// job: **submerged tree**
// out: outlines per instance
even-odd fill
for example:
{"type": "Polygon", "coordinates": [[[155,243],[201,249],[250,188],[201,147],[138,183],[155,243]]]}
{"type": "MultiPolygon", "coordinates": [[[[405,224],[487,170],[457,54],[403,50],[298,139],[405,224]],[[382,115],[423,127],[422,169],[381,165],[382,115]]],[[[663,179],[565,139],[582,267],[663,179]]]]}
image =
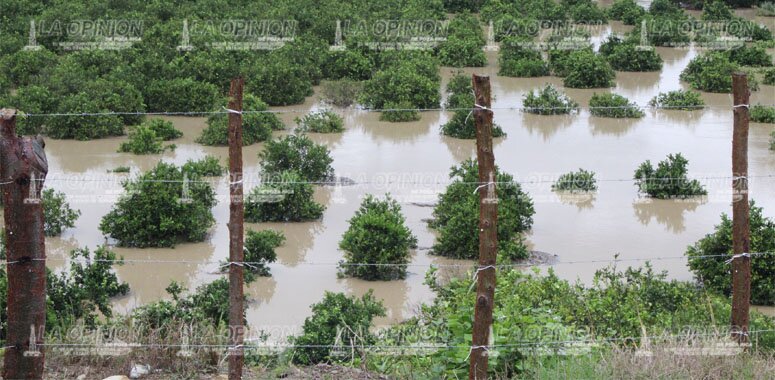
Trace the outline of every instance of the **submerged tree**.
{"type": "Polygon", "coordinates": [[[640,191],[652,197],[660,199],[677,198],[682,198],[707,194],[707,192],[697,179],[690,180],[687,176],[688,170],[687,171],[688,161],[680,153],[668,155],[667,159],[659,162],[655,169],[649,159],[641,164],[635,172],[634,178],[640,191]]]}
{"type": "Polygon", "coordinates": [[[312,185],[308,183],[295,171],[285,171],[271,177],[260,186],[253,189],[248,196],[245,202],[245,220],[252,223],[261,222],[298,222],[314,220],[320,218],[325,210],[324,206],[313,201],[314,189],[312,185]]]}

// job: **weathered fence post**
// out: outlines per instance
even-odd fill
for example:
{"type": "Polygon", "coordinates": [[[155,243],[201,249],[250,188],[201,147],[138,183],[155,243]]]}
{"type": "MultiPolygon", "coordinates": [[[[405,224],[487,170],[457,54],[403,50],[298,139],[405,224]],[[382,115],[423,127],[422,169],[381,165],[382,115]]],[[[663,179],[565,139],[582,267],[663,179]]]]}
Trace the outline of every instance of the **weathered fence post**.
{"type": "Polygon", "coordinates": [[[748,342],[749,318],[751,287],[751,266],[750,247],[750,230],[748,188],[748,146],[749,124],[749,101],[750,93],[746,73],[732,73],[733,89],[734,114],[732,161],[733,189],[733,258],[731,263],[732,277],[732,309],[731,322],[732,336],[740,343],[748,342]]]}
{"type": "Polygon", "coordinates": [[[229,106],[229,130],[228,134],[229,148],[230,197],[229,244],[229,326],[230,351],[229,356],[229,380],[237,380],[242,378],[242,369],[244,362],[244,353],[243,346],[245,329],[244,324],[244,292],[243,285],[244,257],[243,244],[244,228],[243,179],[242,144],[243,140],[242,131],[242,104],[244,80],[240,77],[231,81],[229,106]]]}
{"type": "Polygon", "coordinates": [[[488,344],[494,304],[494,294],[496,282],[497,228],[497,196],[495,190],[496,181],[492,134],[493,113],[491,109],[491,88],[488,76],[473,75],[472,82],[475,95],[475,101],[473,115],[476,129],[478,172],[479,185],[477,189],[480,201],[479,232],[479,266],[476,273],[477,283],[477,294],[476,299],[469,374],[469,379],[486,379],[488,367],[488,344]]]}
{"type": "Polygon", "coordinates": [[[3,193],[8,286],[7,314],[8,318],[6,347],[2,377],[6,379],[41,379],[44,371],[44,355],[41,346],[44,340],[46,308],[46,279],[44,221],[40,190],[47,173],[48,167],[42,138],[18,137],[15,130],[16,109],[1,109],[0,114],[0,181],[3,193]]]}

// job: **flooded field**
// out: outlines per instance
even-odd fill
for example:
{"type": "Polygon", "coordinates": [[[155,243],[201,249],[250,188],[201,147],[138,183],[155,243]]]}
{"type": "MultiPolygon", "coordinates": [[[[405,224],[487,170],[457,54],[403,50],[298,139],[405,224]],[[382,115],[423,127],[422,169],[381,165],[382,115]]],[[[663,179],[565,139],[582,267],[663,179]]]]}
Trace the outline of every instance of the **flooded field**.
{"type": "MultiPolygon", "coordinates": [[[[497,53],[488,53],[489,67],[464,71],[491,75],[496,121],[508,134],[495,142],[496,164],[519,180],[535,202],[534,227],[527,237],[532,249],[558,255],[559,264],[552,266],[561,277],[588,281],[596,269],[607,265],[618,254],[621,260],[651,259],[656,270],[668,270],[671,278],[688,280],[692,278],[682,257],[687,247],[711,231],[722,213],[731,213],[730,179],[709,179],[731,175],[732,98],[730,94],[702,94],[709,108],[701,111],[647,111],[643,119],[626,121],[592,117],[586,109],[593,92],[616,92],[643,106],[657,93],[688,87],[677,80],[680,72],[699,51],[692,49],[657,48],[666,63],[661,73],[617,73],[615,89],[564,90],[584,108],[574,116],[538,116],[500,108],[520,108],[523,94],[548,82],[561,86],[561,78],[510,78],[497,76],[497,53]],[[631,179],[636,166],[648,159],[656,161],[679,151],[689,160],[690,177],[699,178],[709,191],[709,196],[691,201],[652,200],[639,196],[631,179]],[[552,193],[550,184],[560,174],[580,168],[596,171],[600,189],[591,199],[575,200],[552,193]]],[[[401,123],[380,122],[378,113],[339,109],[345,118],[345,133],[334,135],[310,135],[331,149],[336,175],[368,183],[344,187],[316,187],[316,199],[327,206],[323,219],[313,223],[275,224],[245,224],[250,229],[274,228],[283,232],[288,240],[278,251],[278,261],[271,266],[272,277],[262,278],[248,286],[248,323],[254,328],[298,327],[309,314],[309,306],[321,299],[325,290],[362,294],[372,288],[388,309],[388,316],[377,321],[377,325],[394,323],[411,316],[416,306],[433,298],[430,289],[423,282],[429,264],[471,264],[428,255],[435,234],[426,225],[438,192],[443,191],[450,166],[475,155],[475,141],[443,137],[438,130],[452,113],[424,112],[419,122],[401,123]],[[419,249],[414,250],[408,277],[404,281],[376,282],[337,278],[336,263],[343,258],[337,244],[365,193],[380,195],[389,192],[401,202],[409,226],[419,238],[419,249]]],[[[65,268],[67,251],[79,246],[94,247],[107,241],[97,228],[122,189],[114,179],[128,175],[107,173],[118,166],[131,166],[131,176],[154,166],[159,159],[182,165],[186,160],[215,154],[226,164],[228,149],[201,146],[193,141],[205,126],[205,118],[168,117],[185,136],[175,141],[178,149],[161,155],[137,156],[115,152],[125,137],[83,142],[48,139],[46,149],[50,165],[46,186],[65,192],[72,206],[83,212],[75,228],[46,241],[51,269],[65,268]]],[[[139,305],[166,297],[165,288],[173,279],[190,289],[217,279],[218,262],[228,257],[228,188],[224,178],[215,187],[220,203],[212,210],[217,221],[206,243],[182,244],[173,249],[114,249],[131,263],[116,268],[120,279],[131,284],[131,295],[115,301],[119,311],[125,312],[139,305]],[[143,260],[165,260],[169,263],[150,263],[143,260]]],[[[769,217],[775,217],[775,178],[755,178],[775,173],[775,152],[768,150],[768,137],[773,125],[751,123],[749,153],[752,197],[769,217]]],[[[288,111],[280,115],[291,130],[294,118],[322,106],[314,95],[305,104],[275,109],[288,111]]],[[[245,173],[257,173],[260,143],[244,148],[245,173]]],[[[752,103],[775,104],[775,86],[763,86],[752,94],[752,103]]],[[[442,68],[442,90],[456,69],[442,68]]],[[[613,27],[606,27],[593,40],[599,42],[613,27]]],[[[643,261],[627,261],[618,265],[641,265],[643,261]]],[[[613,30],[622,31],[627,28],[615,23],[613,30]]],[[[246,184],[246,192],[256,184],[246,184]]]]}

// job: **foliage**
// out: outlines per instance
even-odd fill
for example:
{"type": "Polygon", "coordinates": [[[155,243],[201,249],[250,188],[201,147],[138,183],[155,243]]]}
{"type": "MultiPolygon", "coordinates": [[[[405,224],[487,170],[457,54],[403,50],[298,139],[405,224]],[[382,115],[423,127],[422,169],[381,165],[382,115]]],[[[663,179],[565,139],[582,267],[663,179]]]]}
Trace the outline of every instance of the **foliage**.
{"type": "Polygon", "coordinates": [[[567,72],[564,79],[564,86],[571,88],[594,88],[611,87],[614,85],[615,73],[605,58],[588,50],[579,50],[570,54],[568,61],[567,72]]]}
{"type": "Polygon", "coordinates": [[[372,345],[374,341],[374,335],[369,331],[373,318],[386,315],[386,310],[380,301],[376,300],[371,290],[360,298],[338,293],[326,292],[322,301],[312,305],[312,316],[306,318],[302,327],[303,331],[301,335],[290,339],[294,346],[292,361],[297,364],[307,365],[324,362],[329,362],[339,360],[336,349],[316,346],[329,346],[342,343],[342,349],[349,351],[364,345],[372,345]]]}
{"type": "Polygon", "coordinates": [[[291,134],[281,138],[268,141],[259,155],[261,170],[264,176],[276,175],[284,171],[292,170],[301,176],[302,180],[315,182],[332,180],[334,176],[334,171],[331,165],[333,161],[330,155],[330,151],[324,145],[315,143],[307,136],[303,134],[291,134]]]}
{"type": "Polygon", "coordinates": [[[280,232],[272,230],[264,230],[258,231],[248,230],[245,240],[244,247],[245,256],[243,261],[251,263],[246,269],[249,273],[261,276],[270,276],[271,274],[267,265],[276,261],[277,257],[275,249],[283,244],[285,240],[285,236],[280,232]]]}
{"type": "Polygon", "coordinates": [[[344,131],[344,121],[341,116],[329,109],[323,109],[318,111],[309,113],[302,118],[296,118],[295,120],[298,125],[297,131],[303,132],[324,133],[339,133],[344,131]]]}
{"type": "MultiPolygon", "coordinates": [[[[721,224],[716,225],[714,231],[687,248],[686,254],[689,259],[689,267],[701,283],[708,288],[726,295],[731,295],[731,282],[730,265],[726,262],[733,255],[732,220],[727,214],[721,214],[721,224]],[[718,257],[702,257],[702,256],[726,255],[718,257]]],[[[750,259],[752,271],[751,290],[751,303],[761,305],[775,305],[775,263],[770,256],[755,256],[750,259]]],[[[762,208],[751,202],[750,213],[750,252],[775,254],[775,219],[764,217],[762,208]]]]}
{"type": "Polygon", "coordinates": [[[671,0],[655,0],[651,2],[648,10],[651,15],[671,15],[680,14],[683,12],[677,3],[671,0]]]}
{"type": "Polygon", "coordinates": [[[568,10],[569,17],[576,23],[597,24],[602,24],[607,23],[607,17],[605,11],[597,6],[597,3],[590,0],[579,1],[568,10]]]}
{"type": "Polygon", "coordinates": [[[757,14],[761,16],[768,17],[775,17],[775,2],[769,1],[763,1],[757,5],[757,14]]]}
{"type": "Polygon", "coordinates": [[[446,87],[446,91],[447,97],[444,104],[445,108],[469,108],[473,106],[474,98],[472,80],[470,76],[462,73],[458,73],[451,78],[446,87]]]}
{"type": "Polygon", "coordinates": [[[153,329],[163,328],[173,321],[179,321],[187,324],[196,323],[202,323],[212,326],[227,326],[229,321],[229,282],[227,278],[220,278],[212,282],[199,286],[193,293],[183,298],[179,297],[183,289],[174,281],[165,289],[173,298],[172,302],[163,300],[141,306],[133,310],[132,315],[135,324],[147,326],[153,329]]]}
{"type": "Polygon", "coordinates": [[[248,196],[245,202],[245,220],[252,223],[261,222],[297,222],[313,220],[321,217],[325,207],[315,202],[313,198],[314,191],[311,185],[295,171],[284,171],[274,176],[259,187],[254,188],[248,196]]]}
{"type": "Polygon", "coordinates": [[[572,100],[563,93],[550,84],[546,84],[548,85],[537,91],[532,90],[523,97],[523,105],[525,112],[542,115],[549,115],[568,114],[578,110],[578,103],[572,100]]]}
{"type": "Polygon", "coordinates": [[[635,2],[635,0],[615,0],[608,9],[608,17],[612,19],[621,21],[626,25],[634,25],[638,23],[642,17],[646,14],[646,10],[635,2]]]}
{"type": "Polygon", "coordinates": [[[510,37],[505,39],[501,43],[499,62],[499,75],[519,77],[531,77],[544,76],[549,74],[549,67],[543,60],[540,51],[531,49],[525,45],[526,39],[517,37],[510,37]]]}
{"type": "Polygon", "coordinates": [[[775,85],[775,68],[771,68],[766,70],[764,76],[763,83],[767,85],[775,85]]]}
{"type": "Polygon", "coordinates": [[[594,93],[589,102],[590,112],[593,116],[617,118],[640,118],[644,116],[644,112],[634,103],[629,101],[626,97],[612,93],[604,93],[602,94],[594,93]]]}
{"type": "MultiPolygon", "coordinates": [[[[313,82],[309,72],[305,67],[290,62],[291,58],[286,57],[278,52],[274,52],[257,63],[247,66],[245,75],[246,81],[246,90],[257,95],[270,106],[279,106],[303,103],[305,98],[313,94],[313,82]]],[[[303,55],[302,50],[294,54],[303,55]]]]}
{"type": "Polygon", "coordinates": [[[361,82],[348,79],[342,79],[340,80],[323,82],[322,87],[323,98],[326,102],[339,107],[347,107],[355,103],[363,87],[361,82]]]}
{"type": "Polygon", "coordinates": [[[680,79],[689,83],[694,89],[703,91],[720,93],[725,92],[731,92],[732,86],[731,74],[740,68],[737,64],[729,60],[728,56],[722,53],[712,52],[694,58],[689,63],[680,76],[680,79]]]}
{"type": "Polygon", "coordinates": [[[629,41],[625,42],[615,36],[610,36],[608,40],[600,46],[600,52],[607,60],[614,70],[632,72],[655,71],[661,70],[664,61],[654,49],[639,49],[634,43],[629,41]]]}
{"type": "MultiPolygon", "coordinates": [[[[472,259],[478,257],[479,238],[478,234],[479,204],[479,194],[476,190],[479,181],[477,163],[470,159],[451,169],[450,177],[454,180],[439,197],[439,201],[434,210],[429,226],[438,231],[438,237],[432,249],[434,254],[455,258],[472,259]]],[[[498,200],[498,254],[510,260],[527,258],[527,250],[523,243],[521,234],[531,228],[534,214],[533,202],[527,194],[523,192],[520,185],[514,181],[512,176],[501,172],[496,168],[496,189],[498,200]]],[[[478,191],[488,191],[486,186],[478,191]]]]}
{"type": "Polygon", "coordinates": [[[174,127],[173,123],[170,121],[162,119],[153,119],[143,122],[142,126],[145,126],[151,129],[155,133],[157,137],[162,139],[163,141],[167,141],[176,139],[182,137],[183,133],[181,131],[174,127]]]}
{"type": "Polygon", "coordinates": [[[393,122],[404,122],[417,121],[421,119],[420,111],[415,110],[411,103],[405,101],[393,102],[385,102],[384,109],[380,114],[379,120],[393,122]]]}
{"type": "Polygon", "coordinates": [[[66,200],[65,194],[61,192],[56,192],[52,189],[44,189],[42,192],[42,200],[44,215],[44,231],[46,236],[59,236],[65,229],[74,227],[76,221],[81,214],[79,210],[72,210],[66,200]]]}
{"type": "Polygon", "coordinates": [[[719,0],[705,2],[703,7],[702,20],[709,21],[718,21],[731,20],[733,17],[733,13],[730,7],[726,5],[723,1],[719,0]]]}
{"type": "Polygon", "coordinates": [[[191,78],[175,78],[171,79],[157,80],[147,84],[147,86],[144,90],[145,102],[148,106],[149,111],[162,112],[210,112],[221,97],[219,88],[213,84],[197,81],[191,78]]]}
{"type": "Polygon", "coordinates": [[[374,69],[374,63],[368,54],[362,49],[348,47],[346,50],[329,52],[327,59],[323,67],[323,72],[326,78],[332,79],[337,81],[342,80],[349,82],[364,80],[368,79],[374,69]]]}
{"type": "Polygon", "coordinates": [[[640,192],[646,193],[648,196],[660,199],[677,198],[683,198],[700,195],[706,195],[707,192],[697,179],[689,180],[687,177],[687,171],[688,160],[683,157],[680,153],[668,155],[666,160],[660,161],[655,170],[649,159],[641,164],[635,172],[634,177],[640,192]]]}
{"type": "Polygon", "coordinates": [[[218,157],[211,155],[206,155],[205,157],[199,160],[188,160],[182,167],[182,171],[192,176],[207,177],[213,177],[222,176],[226,170],[220,163],[218,157]]]}
{"type": "Polygon", "coordinates": [[[46,126],[47,135],[56,139],[67,139],[88,140],[106,137],[123,135],[124,131],[122,119],[115,115],[104,115],[84,117],[76,114],[83,113],[102,113],[110,111],[103,107],[90,95],[84,92],[66,96],[61,99],[56,112],[68,114],[68,116],[55,117],[48,120],[46,126]]]}
{"type": "Polygon", "coordinates": [[[594,172],[585,170],[580,168],[577,172],[571,172],[561,175],[558,179],[552,186],[552,190],[569,191],[573,192],[578,191],[593,191],[597,190],[596,180],[594,179],[595,174],[594,172]]]}
{"type": "Polygon", "coordinates": [[[689,110],[700,109],[704,107],[704,101],[699,92],[688,90],[678,90],[665,93],[660,93],[649,101],[649,106],[653,107],[683,110],[689,110]]]}
{"type": "Polygon", "coordinates": [[[129,284],[121,283],[112,269],[112,264],[123,265],[122,259],[116,259],[116,254],[103,246],[96,249],[92,254],[88,248],[75,249],[70,252],[70,267],[68,272],[63,272],[57,275],[49,271],[47,273],[47,323],[66,326],[82,318],[92,326],[98,317],[97,310],[102,315],[109,317],[113,316],[110,298],[128,294],[129,290],[129,284]]]}
{"type": "Polygon", "coordinates": [[[383,201],[369,194],[363,200],[360,207],[349,221],[349,228],[344,234],[339,244],[340,249],[345,250],[344,261],[340,262],[340,271],[342,275],[355,277],[367,280],[389,280],[402,279],[406,277],[406,265],[410,260],[409,249],[416,246],[417,240],[405,223],[405,219],[401,212],[401,208],[397,201],[388,195],[383,201]]]}
{"type": "Polygon", "coordinates": [[[2,102],[5,107],[12,107],[20,111],[17,120],[17,135],[36,135],[44,132],[43,126],[46,122],[46,117],[36,116],[25,116],[22,114],[43,114],[55,112],[57,107],[56,100],[49,90],[45,87],[33,85],[17,88],[16,93],[11,96],[2,97],[2,102]]]}
{"type": "Polygon", "coordinates": [[[770,135],[770,150],[774,150],[775,152],[775,131],[772,131],[770,135]]]}
{"type": "MultiPolygon", "coordinates": [[[[260,142],[268,140],[271,136],[272,130],[283,130],[284,126],[277,116],[272,113],[260,112],[269,110],[267,104],[257,97],[251,94],[246,94],[243,98],[243,111],[257,111],[243,113],[242,118],[242,128],[243,146],[251,145],[260,142]]],[[[197,142],[205,145],[218,146],[228,145],[228,115],[224,113],[218,113],[210,116],[207,121],[207,127],[202,131],[202,135],[197,140],[197,142]]]]}
{"type": "Polygon", "coordinates": [[[368,108],[377,109],[384,109],[389,104],[397,104],[406,103],[413,108],[435,108],[439,104],[440,96],[439,92],[440,80],[437,63],[432,57],[423,54],[413,55],[404,54],[395,56],[392,60],[386,63],[386,67],[376,73],[365,83],[363,91],[360,95],[360,102],[368,108]]]}
{"type": "Polygon", "coordinates": [[[121,144],[118,150],[120,152],[129,152],[135,154],[157,154],[162,153],[165,149],[173,146],[164,147],[162,138],[157,136],[155,131],[149,127],[144,125],[140,125],[131,129],[129,133],[129,140],[121,144]]]}
{"type": "Polygon", "coordinates": [[[765,106],[759,104],[751,107],[750,112],[750,120],[754,122],[765,123],[775,123],[775,107],[771,106],[765,106]]]}
{"type": "Polygon", "coordinates": [[[171,164],[160,162],[154,168],[134,180],[129,180],[123,184],[125,192],[107,215],[103,216],[99,230],[115,239],[120,246],[135,247],[172,247],[179,242],[194,242],[203,241],[214,221],[211,209],[215,204],[215,195],[209,183],[199,180],[198,176],[192,175],[171,164]]]}
{"type": "MultiPolygon", "coordinates": [[[[649,43],[656,46],[676,47],[687,46],[691,41],[691,37],[689,33],[683,29],[689,20],[682,13],[669,13],[656,16],[647,15],[642,20],[646,20],[647,38],[649,43]]],[[[632,32],[633,36],[641,36],[642,24],[636,24],[632,32]]]]}
{"type": "Polygon", "coordinates": [[[486,57],[482,48],[485,44],[485,40],[478,19],[469,13],[462,13],[457,15],[453,18],[448,26],[449,33],[446,40],[439,46],[438,56],[441,64],[445,66],[460,67],[480,67],[486,65],[486,57]]]}
{"type": "Polygon", "coordinates": [[[45,49],[35,51],[19,50],[12,54],[4,55],[0,62],[1,74],[9,79],[14,86],[20,87],[38,83],[43,79],[45,71],[49,68],[57,64],[58,58],[56,54],[45,49]]]}
{"type": "Polygon", "coordinates": [[[751,46],[743,45],[743,46],[731,49],[728,53],[730,61],[734,62],[742,66],[754,66],[767,67],[772,66],[772,57],[767,53],[765,48],[760,46],[751,46]]]}
{"type": "Polygon", "coordinates": [[[111,170],[110,168],[108,171],[108,172],[113,173],[129,173],[130,171],[130,167],[128,166],[119,166],[111,170]]]}
{"type": "MultiPolygon", "coordinates": [[[[470,112],[464,109],[460,109],[455,111],[451,119],[441,126],[441,132],[443,135],[461,139],[472,139],[476,138],[476,129],[473,116],[469,116],[470,112]]],[[[500,126],[493,124],[492,129],[492,138],[504,137],[506,134],[500,126]]]]}

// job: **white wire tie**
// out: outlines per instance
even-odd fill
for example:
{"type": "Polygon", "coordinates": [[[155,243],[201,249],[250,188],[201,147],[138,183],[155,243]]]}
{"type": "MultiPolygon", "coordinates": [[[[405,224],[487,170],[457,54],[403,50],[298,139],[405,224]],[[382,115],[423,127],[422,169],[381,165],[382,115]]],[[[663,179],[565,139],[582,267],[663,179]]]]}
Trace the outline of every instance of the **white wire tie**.
{"type": "Polygon", "coordinates": [[[475,194],[482,188],[487,187],[485,186],[495,185],[495,182],[493,181],[486,183],[479,186],[473,191],[473,194],[475,194]]]}
{"type": "Polygon", "coordinates": [[[246,267],[246,266],[253,269],[256,269],[256,267],[246,262],[227,262],[220,265],[221,268],[226,267],[228,267],[232,265],[236,265],[242,267],[246,267]]]}
{"type": "Polygon", "coordinates": [[[479,109],[486,110],[491,110],[491,108],[480,105],[475,103],[474,106],[479,109]]]}
{"type": "Polygon", "coordinates": [[[482,345],[479,346],[471,346],[468,354],[464,360],[464,362],[467,362],[471,355],[474,349],[483,349],[487,355],[489,352],[488,346],[482,345]]]}
{"type": "Polygon", "coordinates": [[[243,183],[243,179],[240,179],[240,180],[232,182],[229,182],[230,185],[240,184],[243,183]]]}
{"type": "Polygon", "coordinates": [[[228,113],[241,114],[243,113],[243,111],[239,111],[231,109],[224,107],[222,108],[228,112],[228,113]]]}
{"type": "Polygon", "coordinates": [[[726,264],[731,264],[735,259],[745,257],[751,258],[751,254],[749,253],[743,253],[741,254],[737,254],[733,256],[728,260],[725,261],[726,264]]]}
{"type": "Polygon", "coordinates": [[[738,105],[733,105],[733,108],[740,108],[738,107],[750,108],[749,105],[750,104],[742,104],[738,105]]]}

